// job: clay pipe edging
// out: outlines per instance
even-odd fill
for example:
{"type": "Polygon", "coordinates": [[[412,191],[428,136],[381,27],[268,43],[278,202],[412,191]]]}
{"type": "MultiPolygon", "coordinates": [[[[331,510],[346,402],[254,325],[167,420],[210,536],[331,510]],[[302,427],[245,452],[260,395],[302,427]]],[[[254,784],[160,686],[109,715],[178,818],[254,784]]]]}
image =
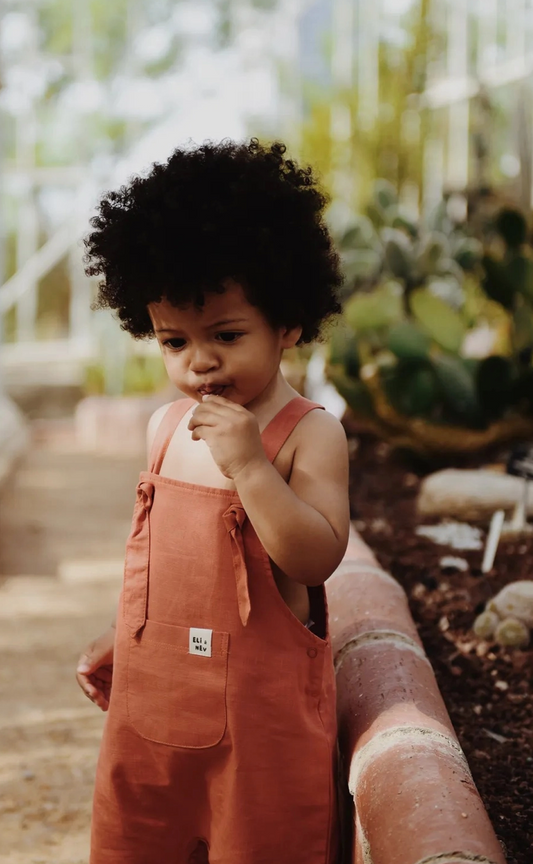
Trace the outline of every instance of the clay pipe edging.
{"type": "Polygon", "coordinates": [[[332,640],[337,673],[337,699],[340,753],[348,775],[348,786],[355,805],[355,833],[349,864],[506,864],[502,850],[476,788],[408,608],[407,597],[398,582],[380,568],[370,549],[353,530],[343,562],[326,583],[332,640]]]}

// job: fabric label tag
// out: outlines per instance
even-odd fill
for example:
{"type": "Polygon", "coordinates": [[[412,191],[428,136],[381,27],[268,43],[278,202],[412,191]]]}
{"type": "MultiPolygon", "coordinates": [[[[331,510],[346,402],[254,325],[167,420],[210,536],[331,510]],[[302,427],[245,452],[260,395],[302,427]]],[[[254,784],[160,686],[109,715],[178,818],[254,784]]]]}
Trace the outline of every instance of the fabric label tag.
{"type": "Polygon", "coordinates": [[[207,657],[212,657],[212,630],[208,629],[194,628],[190,628],[189,634],[189,654],[200,654],[207,657]]]}

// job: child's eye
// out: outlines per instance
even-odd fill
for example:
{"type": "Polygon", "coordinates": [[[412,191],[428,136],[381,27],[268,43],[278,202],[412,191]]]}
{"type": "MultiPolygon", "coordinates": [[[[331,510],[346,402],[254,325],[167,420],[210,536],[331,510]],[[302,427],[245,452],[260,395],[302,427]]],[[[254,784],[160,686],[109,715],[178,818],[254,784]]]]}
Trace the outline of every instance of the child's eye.
{"type": "Polygon", "coordinates": [[[243,334],[238,332],[228,331],[224,331],[217,334],[217,337],[222,341],[226,343],[231,343],[237,341],[243,334]]]}
{"type": "Polygon", "coordinates": [[[164,341],[163,344],[165,347],[169,347],[175,350],[183,347],[185,343],[185,340],[178,338],[173,338],[164,341]]]}

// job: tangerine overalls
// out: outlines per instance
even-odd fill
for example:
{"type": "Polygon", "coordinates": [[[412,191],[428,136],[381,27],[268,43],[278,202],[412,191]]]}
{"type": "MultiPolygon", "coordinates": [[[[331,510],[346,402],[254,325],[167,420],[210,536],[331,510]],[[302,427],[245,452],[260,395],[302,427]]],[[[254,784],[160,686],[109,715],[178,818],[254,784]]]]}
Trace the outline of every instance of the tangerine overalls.
{"type": "MultiPolygon", "coordinates": [[[[149,471],[141,473],[131,531],[126,548],[125,573],[116,633],[112,692],[97,769],[93,810],[91,864],[177,864],[208,860],[212,864],[334,864],[337,832],[335,793],[336,724],[334,675],[323,586],[309,589],[314,633],[296,618],[278,593],[267,553],[259,541],[236,492],[167,478],[158,474],[171,437],[194,400],[180,399],[170,406],[156,434],[149,471]]],[[[299,420],[318,405],[298,396],[286,405],[262,432],[262,444],[272,462],[299,420]]]]}

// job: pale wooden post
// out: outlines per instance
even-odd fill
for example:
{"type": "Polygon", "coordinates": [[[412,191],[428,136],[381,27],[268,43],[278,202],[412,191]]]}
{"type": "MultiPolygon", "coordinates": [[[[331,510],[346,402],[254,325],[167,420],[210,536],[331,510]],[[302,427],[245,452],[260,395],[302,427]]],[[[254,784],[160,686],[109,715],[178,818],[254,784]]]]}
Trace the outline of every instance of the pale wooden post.
{"type": "MultiPolygon", "coordinates": [[[[448,111],[448,145],[446,175],[446,179],[449,186],[455,189],[464,189],[468,182],[469,154],[469,100],[466,94],[463,98],[450,103],[448,111]]],[[[462,82],[468,77],[468,7],[465,0],[450,0],[448,11],[448,33],[447,74],[449,79],[454,78],[462,82]]]]}
{"type": "Polygon", "coordinates": [[[346,103],[346,93],[353,87],[354,0],[334,0],[332,11],[332,52],[331,67],[333,91],[330,119],[330,131],[332,146],[333,179],[332,184],[334,197],[348,204],[353,204],[353,189],[354,179],[350,172],[352,124],[351,106],[346,103]]]}
{"type": "MultiPolygon", "coordinates": [[[[37,123],[33,95],[28,94],[28,103],[25,111],[18,115],[16,123],[16,163],[23,179],[24,185],[18,200],[18,208],[16,248],[16,267],[18,271],[37,251],[39,243],[39,224],[34,185],[35,163],[36,132],[37,123]]],[[[17,337],[19,341],[35,342],[38,299],[38,282],[34,281],[17,302],[17,337]]],[[[37,54],[37,9],[27,9],[26,14],[30,17],[31,27],[29,42],[26,47],[24,60],[30,66],[35,65],[37,54]]]]}

